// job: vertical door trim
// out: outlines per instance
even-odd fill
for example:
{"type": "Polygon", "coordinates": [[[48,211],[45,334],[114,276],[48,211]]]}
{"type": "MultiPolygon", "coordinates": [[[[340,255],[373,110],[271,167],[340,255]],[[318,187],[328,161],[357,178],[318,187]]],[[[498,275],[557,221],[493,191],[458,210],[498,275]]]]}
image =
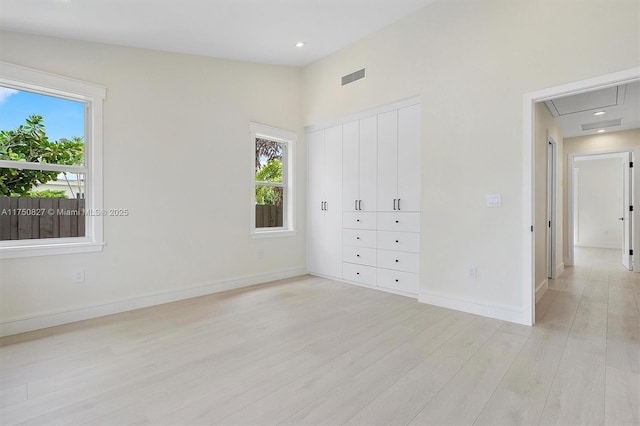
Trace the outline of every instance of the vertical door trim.
{"type": "Polygon", "coordinates": [[[557,144],[552,137],[548,137],[547,186],[548,190],[547,197],[547,222],[548,226],[547,231],[547,272],[548,278],[553,279],[557,278],[556,264],[557,220],[557,202],[556,198],[557,190],[557,144]]]}

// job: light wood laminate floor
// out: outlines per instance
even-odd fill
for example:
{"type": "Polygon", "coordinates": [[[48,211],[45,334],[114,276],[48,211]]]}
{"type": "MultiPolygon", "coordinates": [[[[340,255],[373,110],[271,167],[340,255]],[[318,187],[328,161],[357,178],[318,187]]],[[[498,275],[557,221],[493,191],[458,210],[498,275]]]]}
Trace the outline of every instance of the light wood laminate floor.
{"type": "Polygon", "coordinates": [[[108,425],[139,424],[368,424],[612,424],[640,424],[640,275],[623,271],[617,250],[577,250],[579,266],[569,268],[549,285],[549,291],[537,305],[537,326],[531,328],[417,303],[407,298],[309,276],[164,305],[0,339],[0,424],[85,424],[108,425]]]}

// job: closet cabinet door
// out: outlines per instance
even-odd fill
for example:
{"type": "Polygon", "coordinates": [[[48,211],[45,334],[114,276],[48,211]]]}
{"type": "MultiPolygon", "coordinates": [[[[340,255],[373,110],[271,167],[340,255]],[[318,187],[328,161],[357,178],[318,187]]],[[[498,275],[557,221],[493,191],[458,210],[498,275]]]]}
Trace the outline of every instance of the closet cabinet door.
{"type": "Polygon", "coordinates": [[[307,222],[307,263],[309,272],[323,274],[323,251],[325,237],[324,228],[325,228],[324,211],[324,130],[309,133],[307,137],[308,171],[307,222]]]}
{"type": "Polygon", "coordinates": [[[324,213],[325,217],[325,247],[324,251],[325,261],[325,275],[336,277],[342,276],[342,199],[342,126],[336,126],[325,130],[324,180],[324,197],[326,201],[324,213]]]}
{"type": "Polygon", "coordinates": [[[307,137],[308,149],[308,199],[307,210],[308,214],[307,233],[307,262],[309,272],[332,277],[342,277],[342,127],[338,126],[320,131],[309,133],[307,137]]]}
{"type": "Polygon", "coordinates": [[[360,200],[359,209],[362,211],[375,212],[377,209],[377,168],[378,164],[377,121],[377,116],[372,116],[359,121],[359,186],[360,200]]]}
{"type": "Polygon", "coordinates": [[[397,152],[398,130],[397,109],[389,112],[377,115],[378,138],[377,173],[377,207],[378,211],[396,211],[398,180],[398,156],[397,152]]]}
{"type": "Polygon", "coordinates": [[[398,110],[398,129],[397,160],[398,164],[397,171],[397,186],[398,190],[397,197],[400,200],[398,208],[401,211],[420,212],[420,159],[421,155],[420,126],[420,105],[414,105],[409,107],[398,110]]]}
{"type": "Polygon", "coordinates": [[[360,180],[360,171],[359,126],[359,121],[354,121],[343,125],[342,133],[343,137],[343,165],[342,169],[343,183],[342,189],[343,193],[343,207],[344,211],[354,211],[358,210],[358,201],[360,198],[359,190],[360,180]]]}

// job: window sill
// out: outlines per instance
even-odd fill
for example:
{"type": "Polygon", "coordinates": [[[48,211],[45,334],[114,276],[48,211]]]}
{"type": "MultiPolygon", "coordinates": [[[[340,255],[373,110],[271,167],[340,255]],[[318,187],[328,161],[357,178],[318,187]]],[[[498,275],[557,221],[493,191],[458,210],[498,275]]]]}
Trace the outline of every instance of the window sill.
{"type": "Polygon", "coordinates": [[[78,242],[80,243],[34,244],[20,246],[0,247],[0,259],[4,259],[41,256],[56,255],[74,254],[96,252],[102,251],[105,243],[87,242],[78,242]]]}
{"type": "Polygon", "coordinates": [[[271,231],[254,231],[250,234],[252,239],[274,238],[287,237],[292,237],[297,235],[297,231],[293,230],[275,230],[271,231]]]}

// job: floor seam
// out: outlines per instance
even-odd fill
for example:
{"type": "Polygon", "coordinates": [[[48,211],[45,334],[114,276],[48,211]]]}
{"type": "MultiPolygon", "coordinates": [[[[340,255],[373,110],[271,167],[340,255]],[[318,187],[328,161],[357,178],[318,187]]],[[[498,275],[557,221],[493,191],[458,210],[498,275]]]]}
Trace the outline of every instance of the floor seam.
{"type": "Polygon", "coordinates": [[[544,405],[542,409],[538,418],[537,424],[539,424],[546,409],[549,399],[550,394],[557,377],[558,371],[563,358],[565,354],[567,344],[573,328],[577,311],[584,294],[588,280],[588,277],[592,274],[589,272],[583,288],[573,313],[572,321],[571,322],[571,326],[568,331],[564,342],[562,352],[559,358],[554,371],[553,379],[549,388],[546,396],[544,405]]]}

